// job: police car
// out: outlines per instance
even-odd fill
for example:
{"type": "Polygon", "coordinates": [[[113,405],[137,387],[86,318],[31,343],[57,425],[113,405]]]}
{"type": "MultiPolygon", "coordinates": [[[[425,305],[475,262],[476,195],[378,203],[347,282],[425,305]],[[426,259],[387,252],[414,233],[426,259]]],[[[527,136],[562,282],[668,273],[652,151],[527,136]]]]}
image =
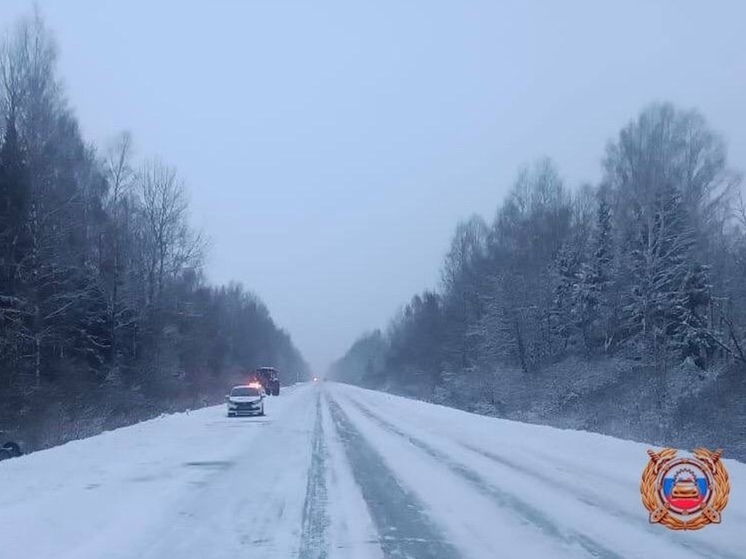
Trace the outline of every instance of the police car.
{"type": "Polygon", "coordinates": [[[226,397],[227,401],[227,417],[246,416],[252,416],[256,415],[261,416],[265,415],[264,410],[264,404],[265,392],[261,384],[257,383],[251,383],[247,385],[234,386],[226,397]]]}

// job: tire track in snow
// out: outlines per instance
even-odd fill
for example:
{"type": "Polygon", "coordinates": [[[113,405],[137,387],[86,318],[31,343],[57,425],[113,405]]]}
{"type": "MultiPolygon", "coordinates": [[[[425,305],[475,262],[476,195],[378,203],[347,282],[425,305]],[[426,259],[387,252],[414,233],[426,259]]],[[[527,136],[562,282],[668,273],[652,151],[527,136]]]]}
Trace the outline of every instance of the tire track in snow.
{"type": "Polygon", "coordinates": [[[305,500],[303,510],[301,540],[299,554],[300,559],[326,559],[329,554],[328,528],[330,523],[327,508],[327,490],[326,486],[327,454],[323,430],[320,392],[317,392],[315,422],[312,443],[312,461],[309,469],[305,500]]]}
{"type": "Polygon", "coordinates": [[[361,412],[361,413],[382,428],[406,440],[473,485],[483,494],[488,496],[501,507],[509,508],[525,521],[537,527],[544,533],[557,540],[569,545],[579,545],[588,552],[591,556],[606,559],[625,559],[621,555],[585,535],[569,530],[560,528],[541,510],[510,493],[501,490],[493,485],[472,469],[453,461],[447,454],[438,450],[426,443],[407,434],[391,423],[377,416],[364,406],[352,399],[347,400],[361,412]]]}
{"type": "Polygon", "coordinates": [[[356,481],[368,506],[371,516],[379,534],[379,543],[386,558],[437,559],[456,559],[461,556],[452,545],[443,539],[442,532],[428,517],[422,504],[412,495],[406,492],[400,485],[381,457],[356,429],[339,405],[330,398],[328,404],[332,420],[343,444],[356,481]]]}
{"type": "MultiPolygon", "coordinates": [[[[570,487],[562,484],[561,489],[573,495],[581,502],[635,525],[642,526],[651,526],[643,515],[633,515],[621,509],[611,508],[606,504],[602,505],[581,487],[570,487]]],[[[680,540],[674,537],[670,531],[660,532],[655,536],[664,538],[671,544],[695,553],[703,557],[723,559],[742,559],[742,557],[725,552],[705,543],[694,543],[680,540]]],[[[523,465],[519,465],[504,457],[488,451],[463,443],[457,443],[462,447],[501,465],[517,470],[524,469],[528,474],[545,483],[558,487],[556,481],[549,476],[535,469],[527,468],[523,465]]]]}
{"type": "MultiPolygon", "coordinates": [[[[523,462],[519,463],[509,458],[458,440],[453,440],[455,444],[469,451],[510,469],[524,473],[548,485],[570,494],[580,502],[602,511],[630,524],[645,527],[650,526],[644,516],[633,515],[622,509],[611,507],[608,502],[601,506],[593,494],[589,492],[580,484],[558,483],[557,479],[538,469],[530,467],[523,462]]],[[[705,542],[682,541],[669,531],[663,531],[652,535],[666,540],[671,545],[703,557],[722,559],[741,559],[743,555],[736,555],[715,547],[705,542]]],[[[346,396],[349,401],[365,415],[386,429],[400,436],[404,437],[420,449],[425,444],[402,431],[390,422],[381,417],[365,404],[350,396],[346,396]]]]}

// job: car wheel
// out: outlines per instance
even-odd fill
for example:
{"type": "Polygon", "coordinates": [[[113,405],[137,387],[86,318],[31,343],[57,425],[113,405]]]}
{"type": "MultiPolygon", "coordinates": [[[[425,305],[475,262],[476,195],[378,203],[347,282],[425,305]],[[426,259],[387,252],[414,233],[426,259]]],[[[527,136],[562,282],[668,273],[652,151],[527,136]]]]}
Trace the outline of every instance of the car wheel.
{"type": "Polygon", "coordinates": [[[1,461],[12,458],[13,457],[11,453],[8,449],[4,448],[0,448],[0,461],[1,461]]]}
{"type": "Polygon", "coordinates": [[[19,445],[14,442],[6,442],[2,448],[10,453],[11,457],[18,457],[22,455],[22,452],[19,445]]]}

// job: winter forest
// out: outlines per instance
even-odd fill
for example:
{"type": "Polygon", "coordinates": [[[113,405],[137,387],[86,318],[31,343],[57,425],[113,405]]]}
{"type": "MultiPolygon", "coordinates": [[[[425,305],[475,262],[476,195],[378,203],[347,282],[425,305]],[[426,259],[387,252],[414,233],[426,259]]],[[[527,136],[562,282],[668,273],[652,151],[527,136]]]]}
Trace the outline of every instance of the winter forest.
{"type": "Polygon", "coordinates": [[[0,374],[0,434],[7,433],[26,444],[27,449],[41,448],[167,412],[221,401],[233,376],[253,367],[270,364],[296,375],[306,373],[306,364],[286,332],[277,327],[261,300],[239,285],[211,286],[204,281],[202,264],[207,246],[204,235],[190,227],[187,189],[175,169],[156,158],[140,158],[129,133],[118,134],[107,146],[94,146],[84,140],[56,72],[56,43],[38,14],[16,24],[7,35],[0,52],[0,374]]]}
{"type": "Polygon", "coordinates": [[[728,167],[724,142],[698,112],[660,103],[650,105],[628,123],[606,147],[601,183],[569,188],[549,158],[520,171],[510,194],[488,224],[478,216],[459,223],[444,261],[439,290],[415,295],[384,331],[377,330],[362,336],[332,368],[331,377],[369,387],[380,388],[491,415],[595,431],[659,444],[724,446],[731,456],[746,458],[746,250],[746,210],[738,174],[728,167]]]}
{"type": "MultiPolygon", "coordinates": [[[[731,456],[746,460],[746,237],[746,205],[739,172],[728,166],[725,142],[698,111],[655,102],[629,121],[606,145],[598,184],[567,185],[549,157],[521,170],[502,206],[458,223],[443,263],[438,289],[415,295],[383,329],[365,333],[331,369],[330,378],[505,418],[595,431],[662,445],[725,447],[731,456]]],[[[227,387],[247,369],[270,363],[294,377],[308,375],[308,367],[288,334],[275,324],[262,300],[239,284],[216,286],[206,282],[203,265],[209,246],[205,234],[190,226],[188,191],[177,170],[158,158],[138,153],[136,140],[127,132],[116,134],[104,145],[91,145],[83,137],[57,71],[57,46],[38,13],[9,28],[0,50],[0,430],[34,450],[169,412],[220,402],[227,387]]]]}

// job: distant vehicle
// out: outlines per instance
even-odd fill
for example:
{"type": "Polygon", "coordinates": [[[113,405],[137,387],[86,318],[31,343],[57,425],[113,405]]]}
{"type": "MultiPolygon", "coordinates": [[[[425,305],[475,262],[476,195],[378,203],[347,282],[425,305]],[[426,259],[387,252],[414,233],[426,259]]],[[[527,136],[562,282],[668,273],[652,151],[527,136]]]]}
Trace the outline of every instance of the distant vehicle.
{"type": "Polygon", "coordinates": [[[8,441],[3,444],[0,448],[0,461],[12,458],[21,456],[23,454],[20,447],[16,442],[8,441]]]}
{"type": "Polygon", "coordinates": [[[233,387],[230,393],[226,396],[227,402],[227,417],[246,416],[264,416],[264,402],[265,392],[262,386],[257,383],[251,383],[247,385],[241,385],[233,387]]]}
{"type": "Polygon", "coordinates": [[[250,382],[260,383],[267,395],[279,396],[280,392],[280,384],[278,371],[273,367],[260,367],[253,372],[251,376],[250,382]]]}

